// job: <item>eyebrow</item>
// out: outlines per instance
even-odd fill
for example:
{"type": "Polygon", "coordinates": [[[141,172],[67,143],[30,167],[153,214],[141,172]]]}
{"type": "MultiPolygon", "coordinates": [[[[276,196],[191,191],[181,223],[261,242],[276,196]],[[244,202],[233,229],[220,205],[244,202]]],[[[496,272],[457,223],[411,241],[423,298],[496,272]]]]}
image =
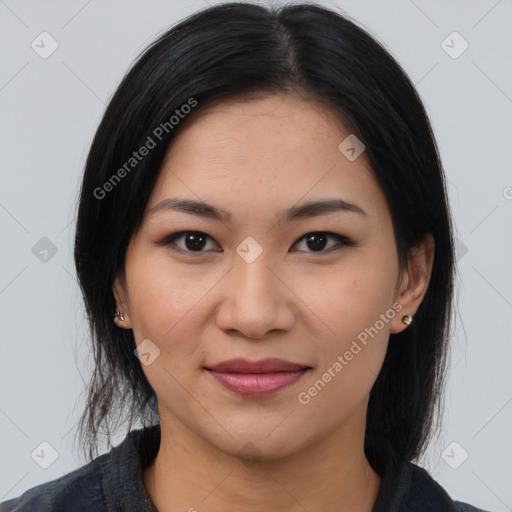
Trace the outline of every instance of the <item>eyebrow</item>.
{"type": "MultiPolygon", "coordinates": [[[[221,208],[212,205],[205,202],[182,198],[168,198],[159,202],[148,211],[148,215],[152,216],[163,211],[176,211],[225,222],[229,222],[232,217],[231,213],[221,208]]],[[[367,217],[367,213],[360,207],[354,203],[349,202],[342,199],[331,199],[305,203],[295,206],[284,212],[284,221],[289,222],[302,219],[315,217],[336,212],[353,212],[367,217]]]]}

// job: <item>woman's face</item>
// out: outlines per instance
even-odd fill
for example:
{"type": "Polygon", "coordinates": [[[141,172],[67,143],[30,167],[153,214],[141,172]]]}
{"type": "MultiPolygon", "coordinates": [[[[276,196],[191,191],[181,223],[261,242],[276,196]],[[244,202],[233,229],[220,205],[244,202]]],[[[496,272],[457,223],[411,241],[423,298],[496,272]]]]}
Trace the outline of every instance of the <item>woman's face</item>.
{"type": "Polygon", "coordinates": [[[114,288],[120,310],[127,313],[119,326],[133,329],[137,345],[141,344],[143,369],[158,398],[161,423],[191,434],[210,445],[235,456],[242,448],[249,455],[270,459],[286,456],[333,436],[364,430],[368,395],[382,365],[390,332],[399,332],[407,326],[400,322],[404,314],[413,315],[423,296],[406,291],[408,279],[400,280],[392,221],[382,192],[373,178],[363,153],[359,156],[351,138],[338,148],[350,134],[324,106],[290,95],[275,95],[243,102],[228,100],[206,111],[179,134],[168,151],[147,208],[143,224],[131,240],[126,254],[125,281],[116,280],[114,288]],[[255,361],[276,357],[310,369],[274,375],[217,375],[236,387],[236,391],[220,383],[208,368],[235,357],[255,361]],[[202,215],[161,202],[170,199],[209,203],[202,215]],[[342,200],[355,206],[351,208],[301,208],[311,202],[342,200]],[[288,385],[271,393],[270,388],[280,379],[288,385]],[[168,237],[176,232],[186,232],[171,242],[168,237]],[[348,240],[347,246],[336,235],[348,240]]]}

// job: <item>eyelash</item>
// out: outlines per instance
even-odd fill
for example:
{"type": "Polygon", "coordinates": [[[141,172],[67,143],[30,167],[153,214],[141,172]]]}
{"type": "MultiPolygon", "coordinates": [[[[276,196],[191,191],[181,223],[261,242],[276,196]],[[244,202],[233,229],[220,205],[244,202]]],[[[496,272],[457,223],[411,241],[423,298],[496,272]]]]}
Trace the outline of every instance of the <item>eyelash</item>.
{"type": "MultiPolygon", "coordinates": [[[[181,231],[169,235],[159,242],[157,243],[160,245],[167,246],[172,250],[176,252],[183,253],[196,257],[208,251],[193,251],[177,248],[174,243],[175,240],[189,234],[201,235],[213,241],[213,238],[203,232],[195,231],[181,231]]],[[[338,250],[344,247],[350,247],[355,246],[355,243],[347,237],[331,232],[318,231],[315,231],[307,233],[297,240],[294,245],[302,241],[310,235],[317,235],[319,234],[336,239],[338,242],[338,246],[331,247],[330,249],[317,251],[304,251],[313,254],[323,254],[332,252],[334,250],[338,250]]]]}

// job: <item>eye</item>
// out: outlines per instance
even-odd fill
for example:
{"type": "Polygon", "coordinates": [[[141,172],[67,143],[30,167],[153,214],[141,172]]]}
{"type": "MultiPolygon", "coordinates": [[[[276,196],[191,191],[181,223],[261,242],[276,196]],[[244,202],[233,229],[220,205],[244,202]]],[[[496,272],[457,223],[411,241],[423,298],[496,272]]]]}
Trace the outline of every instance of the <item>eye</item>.
{"type": "MultiPolygon", "coordinates": [[[[335,233],[325,232],[313,232],[305,235],[295,243],[300,243],[303,239],[308,246],[308,247],[312,248],[312,251],[305,251],[308,252],[330,252],[333,246],[329,247],[329,249],[325,251],[322,250],[328,245],[327,241],[329,238],[338,241],[338,246],[352,246],[355,244],[349,239],[341,235],[335,233]]],[[[336,244],[333,248],[336,249],[336,244]]]]}
{"type": "MultiPolygon", "coordinates": [[[[207,251],[201,251],[207,244],[207,240],[214,240],[204,233],[193,231],[183,231],[169,235],[158,244],[168,246],[175,251],[188,253],[195,256],[195,253],[200,254],[207,251]],[[181,239],[184,241],[184,246],[181,247],[175,242],[181,239]]],[[[300,243],[303,239],[308,246],[314,250],[307,252],[329,252],[333,249],[336,249],[336,245],[324,250],[328,243],[326,242],[329,238],[338,242],[338,248],[341,246],[351,246],[355,245],[353,241],[344,236],[335,233],[325,232],[311,232],[300,238],[294,245],[300,243]]],[[[222,250],[216,250],[216,252],[222,252],[222,250]]]]}
{"type": "Polygon", "coordinates": [[[197,253],[206,252],[201,250],[205,247],[207,239],[214,240],[204,233],[192,231],[184,231],[170,235],[160,242],[162,245],[171,246],[171,249],[180,252],[186,252],[197,253]],[[177,245],[174,240],[184,239],[184,248],[178,246],[178,248],[172,247],[177,245]]]}

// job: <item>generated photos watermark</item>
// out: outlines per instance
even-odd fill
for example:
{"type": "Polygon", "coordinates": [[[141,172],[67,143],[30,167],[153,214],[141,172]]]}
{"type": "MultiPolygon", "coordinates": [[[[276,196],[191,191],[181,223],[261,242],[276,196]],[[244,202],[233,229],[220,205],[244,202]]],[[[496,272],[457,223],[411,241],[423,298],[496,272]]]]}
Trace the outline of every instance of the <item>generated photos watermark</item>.
{"type": "Polygon", "coordinates": [[[176,127],[185,116],[191,112],[192,108],[198,105],[197,100],[191,97],[182,105],[178,108],[168,121],[163,122],[153,130],[151,135],[148,136],[145,142],[137,151],[133,151],[132,156],[100,187],[95,188],[93,192],[94,197],[100,200],[106,197],[107,193],[113,190],[122,180],[129,173],[155,148],[160,141],[176,127]]]}
{"type": "Polygon", "coordinates": [[[349,349],[345,351],[343,355],[338,355],[335,362],[329,367],[315,383],[306,390],[299,393],[297,397],[300,404],[305,405],[309,404],[314,397],[318,395],[332,379],[336,377],[353,359],[355,356],[361,352],[363,348],[367,346],[369,336],[373,339],[397,313],[401,311],[403,307],[399,302],[395,302],[386,312],[381,314],[378,320],[370,327],[365,329],[358,334],[357,340],[353,340],[349,349]]]}

